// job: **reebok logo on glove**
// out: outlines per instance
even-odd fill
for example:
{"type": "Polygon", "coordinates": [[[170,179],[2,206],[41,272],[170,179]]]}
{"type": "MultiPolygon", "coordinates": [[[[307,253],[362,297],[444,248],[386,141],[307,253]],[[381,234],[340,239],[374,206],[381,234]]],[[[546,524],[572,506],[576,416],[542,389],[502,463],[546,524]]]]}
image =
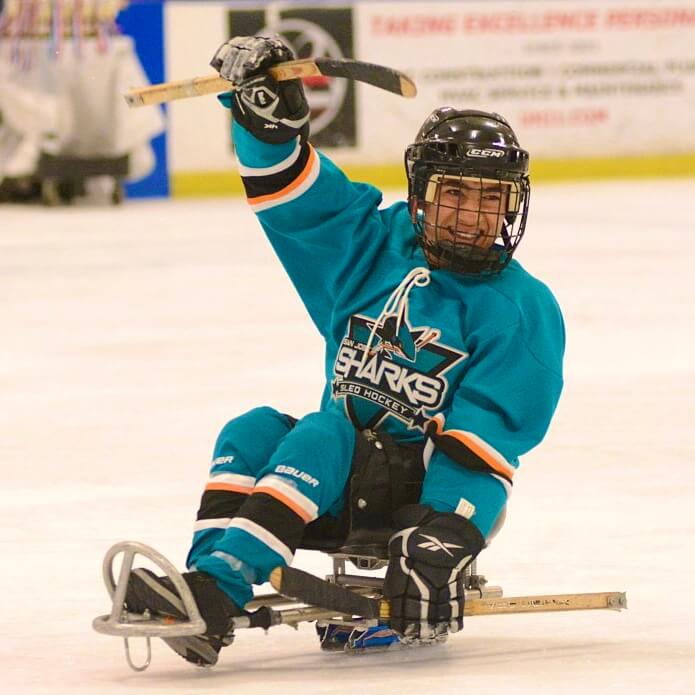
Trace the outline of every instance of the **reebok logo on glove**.
{"type": "Polygon", "coordinates": [[[461,549],[462,546],[451,543],[443,542],[433,536],[431,536],[420,533],[419,536],[428,540],[424,543],[420,544],[417,547],[434,552],[442,551],[453,558],[453,555],[449,549],[461,549]]]}
{"type": "Polygon", "coordinates": [[[394,526],[401,529],[389,541],[389,563],[383,586],[384,597],[389,601],[391,609],[390,626],[408,643],[431,643],[444,640],[448,632],[456,632],[462,628],[465,602],[464,569],[484,546],[484,538],[478,529],[467,519],[451,512],[435,512],[429,505],[413,504],[400,508],[394,515],[394,526]]]}

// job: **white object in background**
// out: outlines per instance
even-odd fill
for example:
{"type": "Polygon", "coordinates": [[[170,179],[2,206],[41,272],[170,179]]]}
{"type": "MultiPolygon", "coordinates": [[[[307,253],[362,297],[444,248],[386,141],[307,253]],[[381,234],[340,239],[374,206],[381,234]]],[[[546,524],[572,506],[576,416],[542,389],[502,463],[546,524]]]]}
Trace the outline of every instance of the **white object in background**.
{"type": "Polygon", "coordinates": [[[122,93],[134,84],[143,84],[147,79],[136,55],[132,39],[123,36],[112,39],[109,52],[100,52],[95,39],[85,40],[79,57],[71,50],[64,50],[57,60],[48,55],[46,40],[24,40],[28,44],[34,43],[34,60],[29,70],[8,62],[0,62],[0,111],[3,115],[4,125],[0,127],[0,139],[4,129],[9,129],[4,139],[18,142],[12,150],[4,151],[0,169],[0,177],[28,175],[34,172],[41,152],[81,158],[131,156],[128,180],[136,180],[145,176],[154,168],[155,159],[149,141],[164,130],[165,123],[161,110],[156,107],[131,111],[122,100],[122,93]]]}

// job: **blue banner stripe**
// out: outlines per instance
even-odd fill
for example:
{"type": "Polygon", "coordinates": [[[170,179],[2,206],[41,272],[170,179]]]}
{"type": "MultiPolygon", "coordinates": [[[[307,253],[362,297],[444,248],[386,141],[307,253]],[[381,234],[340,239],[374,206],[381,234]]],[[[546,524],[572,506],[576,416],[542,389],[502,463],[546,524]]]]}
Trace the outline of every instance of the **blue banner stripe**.
{"type": "MultiPolygon", "coordinates": [[[[154,84],[165,81],[164,31],[164,3],[159,0],[138,0],[133,2],[118,15],[118,24],[123,34],[131,36],[134,40],[138,56],[150,83],[154,84]]],[[[156,166],[152,173],[144,179],[126,185],[127,197],[151,197],[168,196],[170,192],[167,152],[167,132],[153,139],[152,144],[156,159],[156,166]]],[[[162,106],[165,112],[167,106],[162,106]]]]}

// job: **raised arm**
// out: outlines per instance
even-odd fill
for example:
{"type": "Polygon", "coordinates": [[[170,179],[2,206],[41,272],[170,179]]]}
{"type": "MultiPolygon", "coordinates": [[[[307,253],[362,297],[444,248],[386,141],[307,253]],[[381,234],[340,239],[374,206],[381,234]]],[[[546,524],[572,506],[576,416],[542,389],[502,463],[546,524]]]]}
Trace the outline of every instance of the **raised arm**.
{"type": "Polygon", "coordinates": [[[232,110],[234,143],[248,200],[314,321],[323,334],[327,331],[332,306],[348,278],[353,285],[366,275],[378,249],[385,239],[386,231],[377,212],[381,193],[369,185],[352,183],[332,162],[315,150],[309,142],[309,110],[300,80],[277,82],[267,71],[269,67],[292,58],[291,50],[276,37],[237,37],[224,44],[217,51],[211,63],[223,76],[238,85],[238,89],[221,96],[221,102],[232,110]]]}

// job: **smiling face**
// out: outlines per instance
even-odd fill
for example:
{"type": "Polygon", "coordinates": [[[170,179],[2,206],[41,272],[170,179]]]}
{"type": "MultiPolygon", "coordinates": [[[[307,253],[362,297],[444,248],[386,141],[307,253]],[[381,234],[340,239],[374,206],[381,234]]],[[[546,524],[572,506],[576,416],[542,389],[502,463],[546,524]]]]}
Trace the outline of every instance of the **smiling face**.
{"type": "MultiPolygon", "coordinates": [[[[431,245],[455,249],[465,247],[484,251],[492,247],[503,228],[505,217],[509,209],[510,184],[477,178],[445,177],[433,177],[428,186],[424,211],[424,224],[425,248],[431,245]]],[[[427,254],[428,261],[438,267],[438,259],[431,254],[427,254]]]]}

